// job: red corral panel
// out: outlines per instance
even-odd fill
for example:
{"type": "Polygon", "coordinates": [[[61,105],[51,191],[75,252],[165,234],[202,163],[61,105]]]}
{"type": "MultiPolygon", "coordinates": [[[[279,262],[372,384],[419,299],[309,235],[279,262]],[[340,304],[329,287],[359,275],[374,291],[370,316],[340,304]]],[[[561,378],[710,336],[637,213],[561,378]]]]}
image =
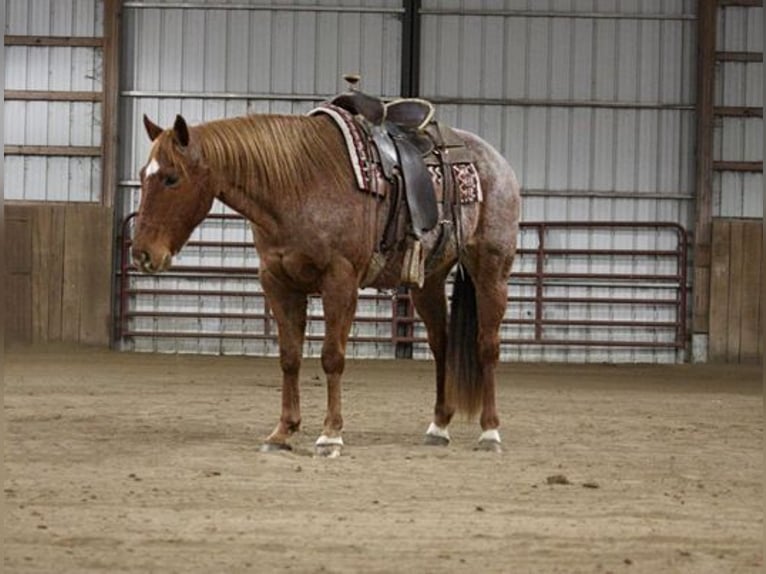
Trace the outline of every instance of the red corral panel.
{"type": "MultiPolygon", "coordinates": [[[[502,348],[541,347],[617,348],[672,351],[682,357],[687,345],[687,232],[677,223],[651,222],[524,222],[520,245],[508,289],[508,309],[501,330],[502,348]]],[[[247,234],[245,221],[237,215],[213,215],[206,224],[220,227],[220,233],[196,234],[183,250],[177,264],[161,276],[141,275],[129,261],[132,214],[124,222],[120,239],[119,308],[116,337],[125,349],[235,353],[276,355],[277,351],[276,327],[260,285],[257,254],[247,236],[225,231],[240,224],[247,234]],[[223,263],[207,264],[206,259],[223,263]],[[177,343],[158,342],[170,339],[177,343]]],[[[349,340],[352,356],[386,357],[427,355],[425,329],[415,314],[407,290],[385,293],[365,290],[361,293],[356,317],[349,340]]],[[[309,305],[308,354],[317,354],[323,334],[321,304],[317,298],[309,305]]]]}

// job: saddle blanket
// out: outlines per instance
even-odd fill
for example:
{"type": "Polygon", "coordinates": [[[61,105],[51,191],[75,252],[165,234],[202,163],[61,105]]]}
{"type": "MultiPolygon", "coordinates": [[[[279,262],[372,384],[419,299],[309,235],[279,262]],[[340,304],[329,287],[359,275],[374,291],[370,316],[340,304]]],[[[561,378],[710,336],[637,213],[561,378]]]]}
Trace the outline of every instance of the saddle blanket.
{"type": "MultiPolygon", "coordinates": [[[[343,135],[346,145],[357,185],[363,192],[384,196],[388,187],[380,182],[385,182],[380,164],[376,156],[373,143],[351,113],[344,109],[329,103],[324,103],[309,112],[308,115],[324,114],[332,119],[343,135]]],[[[455,163],[450,165],[454,182],[459,194],[461,204],[468,204],[482,201],[483,197],[479,176],[474,163],[455,163]]],[[[444,179],[442,166],[429,163],[427,167],[432,179],[437,200],[441,201],[444,179]]]]}

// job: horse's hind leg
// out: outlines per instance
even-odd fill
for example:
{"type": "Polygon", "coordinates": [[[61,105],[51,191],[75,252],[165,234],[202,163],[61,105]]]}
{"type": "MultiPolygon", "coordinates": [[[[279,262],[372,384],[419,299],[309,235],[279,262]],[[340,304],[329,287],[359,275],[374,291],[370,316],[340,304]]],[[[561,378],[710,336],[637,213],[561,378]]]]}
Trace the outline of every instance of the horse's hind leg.
{"type": "Polygon", "coordinates": [[[340,455],[343,444],[341,433],[343,425],[341,410],[341,378],[344,370],[346,345],[356,309],[357,297],[357,283],[353,268],[344,260],[339,260],[329,269],[322,282],[322,298],[325,323],[325,333],[321,359],[323,369],[327,379],[327,410],[322,434],[315,443],[316,453],[321,456],[335,457],[340,455]]]}
{"type": "Polygon", "coordinates": [[[478,261],[478,265],[471,265],[469,269],[474,281],[478,316],[477,353],[481,371],[482,404],[480,422],[482,433],[479,439],[479,448],[485,450],[500,451],[499,419],[496,404],[495,370],[500,356],[500,329],[507,305],[507,281],[513,257],[504,253],[500,250],[485,246],[474,261],[478,261]]]}
{"type": "Polygon", "coordinates": [[[434,419],[427,430],[425,440],[425,444],[444,446],[449,444],[450,439],[447,427],[455,411],[454,406],[447,406],[445,388],[445,361],[447,345],[447,308],[444,287],[447,272],[442,272],[428,276],[422,288],[413,288],[411,292],[416,309],[426,326],[429,345],[435,360],[436,372],[436,398],[434,410],[434,419]]]}
{"type": "Polygon", "coordinates": [[[278,324],[279,332],[280,364],[283,373],[281,415],[277,426],[262,445],[262,451],[283,450],[290,450],[288,439],[299,429],[301,421],[299,383],[299,375],[306,324],[307,298],[305,294],[285,289],[268,271],[262,270],[262,283],[269,304],[278,324]]]}

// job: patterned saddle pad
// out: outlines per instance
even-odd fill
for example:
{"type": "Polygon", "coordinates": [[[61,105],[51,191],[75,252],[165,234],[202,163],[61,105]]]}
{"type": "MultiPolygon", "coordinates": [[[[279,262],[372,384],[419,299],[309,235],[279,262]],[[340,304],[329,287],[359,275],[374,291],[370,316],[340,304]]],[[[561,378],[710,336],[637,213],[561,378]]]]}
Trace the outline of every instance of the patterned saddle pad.
{"type": "MultiPolygon", "coordinates": [[[[377,150],[363,127],[349,111],[329,103],[325,103],[309,112],[309,115],[324,114],[333,120],[343,135],[358,188],[367,193],[384,196],[388,191],[390,185],[384,176],[377,150]]],[[[480,180],[475,165],[472,161],[455,161],[450,164],[454,183],[462,204],[481,202],[483,198],[480,180]]],[[[432,181],[437,201],[442,201],[444,182],[443,169],[440,160],[432,151],[423,156],[432,181]]],[[[440,130],[450,133],[450,129],[442,125],[440,130]]],[[[459,155],[466,157],[465,153],[459,155]]],[[[461,147],[462,151],[468,151],[461,147]]]]}

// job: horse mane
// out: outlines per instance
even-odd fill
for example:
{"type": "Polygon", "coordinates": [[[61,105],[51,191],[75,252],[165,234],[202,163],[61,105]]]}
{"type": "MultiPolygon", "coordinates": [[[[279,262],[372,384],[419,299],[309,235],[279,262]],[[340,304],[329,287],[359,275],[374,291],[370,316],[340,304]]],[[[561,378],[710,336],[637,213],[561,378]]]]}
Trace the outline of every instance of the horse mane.
{"type": "Polygon", "coordinates": [[[317,185],[321,177],[338,185],[348,185],[351,176],[345,148],[339,135],[335,129],[329,129],[325,118],[302,116],[258,114],[212,121],[194,126],[191,131],[192,137],[196,137],[204,158],[212,170],[231,173],[238,184],[252,183],[258,192],[300,194],[302,190],[317,185]]]}

